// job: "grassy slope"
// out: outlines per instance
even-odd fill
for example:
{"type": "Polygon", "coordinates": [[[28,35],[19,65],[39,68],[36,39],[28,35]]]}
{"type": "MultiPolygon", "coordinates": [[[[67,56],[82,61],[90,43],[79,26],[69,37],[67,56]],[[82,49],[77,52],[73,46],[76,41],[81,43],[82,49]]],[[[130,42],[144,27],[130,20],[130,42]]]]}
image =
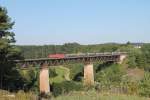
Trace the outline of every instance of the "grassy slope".
{"type": "Polygon", "coordinates": [[[106,94],[108,93],[104,94],[105,93],[101,94],[100,94],[94,91],[89,91],[91,92],[76,92],[69,95],[64,95],[54,98],[51,99],[54,100],[149,100],[149,98],[146,98],[137,96],[123,95],[119,94],[121,95],[117,94],[106,94]]]}
{"type": "MultiPolygon", "coordinates": [[[[94,91],[89,91],[87,92],[74,92],[70,94],[66,95],[62,95],[58,97],[54,98],[53,97],[50,99],[44,99],[47,100],[150,100],[149,98],[147,98],[136,96],[124,95],[112,94],[108,94],[106,93],[100,94],[94,91]]],[[[38,97],[31,93],[27,93],[21,92],[13,94],[9,93],[4,93],[4,92],[3,90],[3,94],[1,90],[0,91],[0,100],[37,100],[38,98],[38,97]]]]}
{"type": "Polygon", "coordinates": [[[124,61],[121,65],[126,72],[128,77],[131,79],[129,80],[136,81],[141,80],[144,76],[144,69],[134,68],[128,68],[127,59],[125,60],[124,61]]]}
{"type": "Polygon", "coordinates": [[[22,92],[24,91],[20,91],[17,93],[11,93],[7,91],[1,90],[0,91],[0,100],[37,100],[37,96],[34,94],[30,92],[26,93],[22,92]]]}
{"type": "Polygon", "coordinates": [[[69,76],[70,70],[68,68],[60,66],[59,65],[56,69],[55,67],[55,70],[57,74],[57,76],[53,78],[50,78],[50,82],[51,84],[54,83],[60,83],[65,80],[70,80],[69,76]]]}

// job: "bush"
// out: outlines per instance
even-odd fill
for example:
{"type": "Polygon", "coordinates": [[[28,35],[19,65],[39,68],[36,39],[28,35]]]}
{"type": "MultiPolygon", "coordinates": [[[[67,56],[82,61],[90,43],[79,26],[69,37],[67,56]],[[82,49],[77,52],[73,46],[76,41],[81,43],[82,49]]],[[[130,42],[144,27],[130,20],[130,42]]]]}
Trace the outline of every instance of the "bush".
{"type": "Polygon", "coordinates": [[[143,96],[150,97],[150,73],[148,72],[146,72],[143,80],[142,79],[139,85],[139,90],[140,88],[139,94],[143,96]]]}
{"type": "Polygon", "coordinates": [[[96,74],[96,81],[100,82],[102,84],[109,84],[110,82],[110,84],[114,83],[118,83],[121,82],[122,78],[122,77],[125,73],[121,66],[117,64],[113,64],[108,67],[104,69],[96,74]]]}
{"type": "Polygon", "coordinates": [[[71,81],[65,81],[61,83],[53,83],[52,87],[53,95],[56,96],[61,95],[59,94],[64,94],[68,93],[72,91],[79,91],[83,89],[83,85],[80,83],[75,82],[71,81]]]}
{"type": "Polygon", "coordinates": [[[20,74],[21,78],[22,76],[23,84],[22,82],[23,86],[23,90],[25,91],[29,91],[30,90],[31,91],[38,92],[38,79],[39,73],[38,69],[30,68],[27,70],[19,70],[20,74]]]}
{"type": "Polygon", "coordinates": [[[51,78],[57,76],[57,74],[55,70],[55,68],[50,68],[49,71],[49,77],[51,78]]]}

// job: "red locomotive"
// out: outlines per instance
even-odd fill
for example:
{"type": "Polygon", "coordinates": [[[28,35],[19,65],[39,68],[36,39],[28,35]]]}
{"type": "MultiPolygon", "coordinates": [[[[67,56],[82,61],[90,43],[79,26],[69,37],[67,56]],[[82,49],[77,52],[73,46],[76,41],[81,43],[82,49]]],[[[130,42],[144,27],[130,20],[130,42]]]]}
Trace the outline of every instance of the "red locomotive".
{"type": "Polygon", "coordinates": [[[49,53],[48,58],[65,58],[65,54],[50,54],[49,53]]]}

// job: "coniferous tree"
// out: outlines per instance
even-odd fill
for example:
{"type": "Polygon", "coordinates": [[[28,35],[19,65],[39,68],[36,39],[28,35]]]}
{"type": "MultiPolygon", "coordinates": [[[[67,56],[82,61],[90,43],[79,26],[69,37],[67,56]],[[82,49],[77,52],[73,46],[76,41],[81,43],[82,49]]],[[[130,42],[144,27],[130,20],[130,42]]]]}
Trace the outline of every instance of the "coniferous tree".
{"type": "Polygon", "coordinates": [[[14,76],[16,73],[17,75],[16,70],[13,69],[14,64],[11,61],[17,58],[19,50],[15,47],[14,42],[15,44],[15,37],[14,39],[15,34],[14,33],[9,30],[11,30],[13,25],[14,25],[14,22],[12,22],[10,17],[7,14],[7,10],[4,8],[0,6],[0,88],[2,88],[9,84],[9,86],[14,87],[12,80],[15,79],[14,76]]]}

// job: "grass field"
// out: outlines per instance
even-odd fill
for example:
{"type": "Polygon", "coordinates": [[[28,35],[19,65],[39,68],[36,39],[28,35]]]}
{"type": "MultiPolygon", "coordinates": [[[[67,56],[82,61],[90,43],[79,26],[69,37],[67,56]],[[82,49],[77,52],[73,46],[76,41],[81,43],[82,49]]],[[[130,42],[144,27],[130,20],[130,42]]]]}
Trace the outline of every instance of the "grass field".
{"type": "Polygon", "coordinates": [[[17,92],[19,93],[11,93],[7,91],[1,90],[0,91],[0,100],[36,100],[39,98],[34,94],[30,92],[26,93],[25,93],[22,91],[17,92]]]}
{"type": "MultiPolygon", "coordinates": [[[[86,92],[73,92],[69,94],[65,95],[66,94],[57,97],[53,97],[46,99],[43,100],[150,100],[149,98],[147,98],[131,95],[116,94],[100,93],[93,91],[88,91],[86,92]]],[[[13,93],[10,93],[0,90],[0,100],[38,100],[38,96],[37,96],[32,93],[25,93],[20,91],[20,92],[12,94],[13,93]]]]}
{"type": "Polygon", "coordinates": [[[102,94],[92,91],[88,91],[90,92],[75,92],[67,95],[63,95],[55,98],[52,98],[52,100],[150,100],[149,98],[146,98],[132,95],[114,94],[102,93],[102,94]]]}

